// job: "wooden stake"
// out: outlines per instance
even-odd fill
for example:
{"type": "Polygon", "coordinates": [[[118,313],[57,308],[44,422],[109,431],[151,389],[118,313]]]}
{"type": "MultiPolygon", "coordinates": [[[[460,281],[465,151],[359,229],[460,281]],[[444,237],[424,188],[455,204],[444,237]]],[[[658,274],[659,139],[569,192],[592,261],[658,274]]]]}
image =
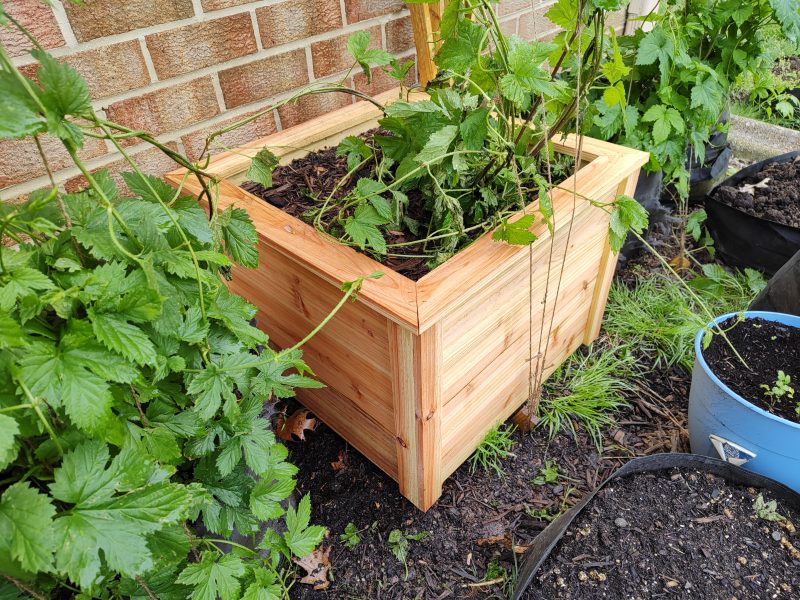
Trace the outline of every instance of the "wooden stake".
{"type": "Polygon", "coordinates": [[[430,4],[413,4],[409,5],[411,16],[412,26],[417,54],[417,62],[419,73],[420,84],[424,87],[430,80],[434,79],[437,73],[437,68],[433,60],[438,45],[441,16],[443,11],[442,1],[430,4]]]}

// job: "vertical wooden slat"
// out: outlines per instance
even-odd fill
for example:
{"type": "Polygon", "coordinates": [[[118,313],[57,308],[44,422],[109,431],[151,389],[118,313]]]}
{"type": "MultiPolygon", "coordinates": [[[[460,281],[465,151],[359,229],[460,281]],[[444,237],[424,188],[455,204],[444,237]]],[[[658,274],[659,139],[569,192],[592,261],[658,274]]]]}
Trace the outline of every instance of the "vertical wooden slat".
{"type": "Polygon", "coordinates": [[[440,1],[430,4],[413,4],[409,5],[411,16],[412,26],[417,54],[417,63],[419,71],[420,84],[424,87],[428,82],[436,76],[437,68],[433,61],[437,40],[435,34],[439,31],[442,8],[440,1]]]}
{"type": "Polygon", "coordinates": [[[401,493],[423,511],[431,507],[441,494],[442,481],[441,472],[442,451],[441,442],[442,395],[441,390],[441,328],[437,325],[418,335],[390,321],[389,326],[390,352],[390,362],[392,370],[395,413],[398,477],[401,493]]]}
{"type": "MultiPolygon", "coordinates": [[[[587,345],[591,343],[599,336],[608,296],[615,270],[617,259],[617,254],[613,252],[609,244],[608,235],[606,235],[603,252],[598,265],[598,273],[584,336],[583,344],[587,345]]],[[[636,171],[620,183],[617,189],[617,194],[633,195],[637,184],[639,171],[636,171]]]]}

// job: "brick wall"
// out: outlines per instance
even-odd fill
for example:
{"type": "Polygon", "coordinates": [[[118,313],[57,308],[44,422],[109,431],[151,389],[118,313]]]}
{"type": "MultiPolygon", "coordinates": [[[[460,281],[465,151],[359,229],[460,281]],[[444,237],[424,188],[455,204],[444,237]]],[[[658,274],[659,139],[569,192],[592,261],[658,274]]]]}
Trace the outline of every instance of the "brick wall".
{"type": "MultiPolygon", "coordinates": [[[[311,81],[341,79],[349,65],[345,45],[348,34],[368,29],[374,43],[403,58],[415,57],[410,20],[402,0],[86,0],[81,6],[54,0],[51,7],[38,0],[4,0],[5,9],[25,25],[58,59],[67,61],[87,79],[97,109],[121,124],[149,131],[191,158],[197,158],[206,135],[286,97],[311,81]]],[[[328,112],[353,101],[349,96],[328,94],[308,97],[295,104],[284,106],[219,139],[222,146],[232,147],[328,112]]],[[[32,141],[0,141],[0,198],[10,200],[48,184],[47,174],[32,141]]],[[[498,10],[504,30],[528,38],[553,36],[555,27],[543,16],[552,0],[502,0],[498,10]]],[[[89,139],[81,154],[91,169],[124,170],[124,164],[105,142],[89,139]]],[[[75,190],[83,182],[56,140],[43,139],[58,181],[75,190]]],[[[160,175],[175,165],[145,144],[128,148],[148,171],[160,175]]],[[[0,27],[0,39],[20,67],[31,63],[25,38],[0,27]]],[[[378,72],[369,86],[361,73],[351,77],[355,87],[375,94],[393,86],[391,79],[378,72]]],[[[611,22],[620,30],[624,25],[624,14],[617,14],[611,22]]]]}

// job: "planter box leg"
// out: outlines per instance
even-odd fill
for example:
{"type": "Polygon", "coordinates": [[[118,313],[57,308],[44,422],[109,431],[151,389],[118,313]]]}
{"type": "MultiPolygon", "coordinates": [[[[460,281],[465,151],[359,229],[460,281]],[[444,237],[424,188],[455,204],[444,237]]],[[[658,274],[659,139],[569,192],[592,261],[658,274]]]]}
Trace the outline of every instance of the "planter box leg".
{"type": "Polygon", "coordinates": [[[440,368],[441,362],[441,330],[438,323],[419,335],[393,323],[389,323],[390,356],[393,385],[398,471],[398,477],[401,493],[424,512],[431,507],[441,494],[442,485],[441,468],[442,457],[441,436],[442,401],[440,368]]]}
{"type": "MultiPolygon", "coordinates": [[[[609,291],[614,275],[617,258],[617,254],[612,251],[606,236],[603,254],[599,262],[599,268],[594,290],[589,316],[584,334],[583,344],[589,345],[599,336],[609,291]]],[[[623,194],[632,196],[635,190],[638,179],[638,171],[621,182],[617,190],[617,195],[623,194]]]]}

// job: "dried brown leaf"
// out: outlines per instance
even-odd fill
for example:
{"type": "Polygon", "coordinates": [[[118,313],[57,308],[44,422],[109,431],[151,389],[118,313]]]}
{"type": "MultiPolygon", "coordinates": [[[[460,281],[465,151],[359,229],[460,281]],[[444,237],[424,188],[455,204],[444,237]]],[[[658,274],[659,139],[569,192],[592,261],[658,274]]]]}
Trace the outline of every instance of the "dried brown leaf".
{"type": "Polygon", "coordinates": [[[310,585],[316,590],[326,590],[330,585],[329,575],[330,567],[329,556],[332,546],[325,548],[320,547],[307,556],[300,558],[292,558],[294,562],[308,573],[298,581],[303,584],[310,585]]]}
{"type": "Polygon", "coordinates": [[[288,441],[305,441],[304,435],[305,431],[313,431],[317,425],[317,419],[309,416],[309,411],[305,409],[297,409],[291,416],[287,417],[284,415],[279,416],[278,421],[276,434],[281,440],[288,441]]]}
{"type": "Polygon", "coordinates": [[[338,454],[338,458],[335,462],[331,462],[331,466],[334,471],[338,472],[346,468],[346,456],[344,451],[340,450],[338,454]]]}

